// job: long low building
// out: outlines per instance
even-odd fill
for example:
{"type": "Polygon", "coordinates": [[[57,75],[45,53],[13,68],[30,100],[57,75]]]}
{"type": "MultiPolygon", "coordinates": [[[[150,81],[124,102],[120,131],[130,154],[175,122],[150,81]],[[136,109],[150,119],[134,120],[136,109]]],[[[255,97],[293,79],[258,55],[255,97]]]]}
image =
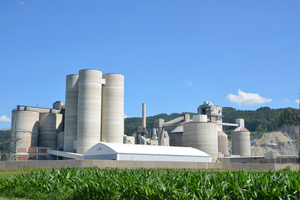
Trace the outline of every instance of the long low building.
{"type": "Polygon", "coordinates": [[[83,155],[53,150],[49,151],[50,154],[74,159],[97,160],[120,160],[143,161],[169,161],[192,162],[211,162],[211,156],[202,151],[194,148],[188,147],[180,147],[160,146],[142,145],[120,144],[108,143],[100,142],[91,148],[83,155]]]}

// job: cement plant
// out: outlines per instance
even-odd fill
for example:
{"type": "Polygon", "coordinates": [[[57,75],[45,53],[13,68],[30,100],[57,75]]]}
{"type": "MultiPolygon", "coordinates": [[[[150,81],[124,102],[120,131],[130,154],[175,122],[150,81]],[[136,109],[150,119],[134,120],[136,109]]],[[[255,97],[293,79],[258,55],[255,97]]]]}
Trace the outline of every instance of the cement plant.
{"type": "MultiPolygon", "coordinates": [[[[133,135],[124,135],[124,76],[120,74],[102,74],[100,70],[84,69],[77,74],[66,75],[66,83],[65,102],[61,101],[54,102],[52,108],[47,108],[19,105],[12,111],[11,134],[12,141],[9,155],[7,159],[13,161],[42,160],[104,160],[137,161],[161,161],[194,162],[252,163],[259,162],[264,163],[266,158],[271,159],[281,158],[275,152],[268,153],[263,156],[251,156],[250,133],[245,126],[244,119],[236,119],[236,123],[227,123],[222,121],[222,107],[213,105],[213,103],[206,101],[199,106],[195,105],[196,114],[191,117],[189,113],[184,113],[179,117],[170,121],[159,119],[155,121],[153,132],[146,131],[146,104],[141,102],[142,108],[142,123],[133,135]],[[230,126],[235,128],[231,135],[232,154],[228,152],[229,143],[227,134],[223,130],[223,126],[230,126]],[[173,132],[164,131],[168,127],[172,127],[173,132]]],[[[293,155],[282,158],[293,158],[296,163],[297,156],[293,155]]]]}

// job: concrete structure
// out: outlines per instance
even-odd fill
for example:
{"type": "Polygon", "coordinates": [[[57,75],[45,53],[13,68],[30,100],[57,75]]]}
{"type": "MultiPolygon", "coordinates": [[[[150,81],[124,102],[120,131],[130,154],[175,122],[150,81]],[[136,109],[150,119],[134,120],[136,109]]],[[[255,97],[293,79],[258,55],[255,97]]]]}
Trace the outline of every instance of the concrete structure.
{"type": "Polygon", "coordinates": [[[57,148],[57,132],[62,131],[62,128],[63,118],[62,114],[46,113],[42,113],[40,114],[39,123],[39,145],[40,147],[44,147],[57,148]]]}
{"type": "Polygon", "coordinates": [[[19,147],[23,147],[27,148],[32,146],[33,147],[37,147],[38,145],[39,122],[39,113],[34,111],[25,111],[13,110],[12,113],[12,120],[11,125],[17,127],[11,127],[17,129],[16,136],[18,140],[16,142],[16,146],[19,147]]]}
{"type": "Polygon", "coordinates": [[[218,152],[222,153],[223,154],[225,155],[223,156],[227,156],[228,154],[228,137],[226,133],[224,133],[218,126],[217,130],[218,138],[218,152]]]}
{"type": "Polygon", "coordinates": [[[64,148],[64,131],[59,131],[61,132],[57,132],[57,147],[59,150],[63,150],[64,148]]]}
{"type": "Polygon", "coordinates": [[[102,83],[102,72],[98,70],[85,69],[79,71],[78,97],[78,108],[77,139],[77,153],[83,154],[90,148],[97,143],[100,142],[101,134],[101,105],[102,83]]]}
{"type": "MultiPolygon", "coordinates": [[[[124,112],[124,76],[120,74],[104,74],[103,77],[105,80],[105,85],[103,85],[102,106],[102,134],[101,141],[111,143],[116,143],[123,144],[124,126],[124,116],[123,118],[124,112]]],[[[76,152],[80,153],[79,151],[76,152]]]]}
{"type": "Polygon", "coordinates": [[[269,159],[272,158],[277,158],[278,153],[276,152],[278,151],[271,151],[266,153],[265,154],[265,158],[269,159]]]}
{"type": "Polygon", "coordinates": [[[18,111],[32,111],[40,113],[60,113],[60,110],[47,108],[36,107],[28,106],[24,106],[18,105],[17,108],[18,111]]]}
{"type": "Polygon", "coordinates": [[[65,104],[65,102],[61,101],[57,101],[53,103],[53,109],[57,110],[61,110],[60,111],[64,108],[65,104]]]}
{"type": "Polygon", "coordinates": [[[183,123],[181,124],[174,129],[169,135],[170,141],[170,146],[183,146],[182,137],[183,139],[183,123]]]}
{"type": "Polygon", "coordinates": [[[183,146],[188,147],[192,147],[200,150],[210,155],[213,163],[214,162],[215,162],[218,156],[218,145],[217,128],[217,124],[213,122],[198,122],[194,120],[198,118],[197,117],[193,117],[193,122],[188,122],[183,125],[183,146]]]}
{"type": "Polygon", "coordinates": [[[77,138],[77,123],[78,103],[78,81],[79,75],[75,74],[70,74],[72,75],[67,75],[66,80],[66,87],[65,106],[64,135],[64,143],[63,145],[64,151],[73,152],[75,151],[74,146],[74,142],[77,138]]]}
{"type": "Polygon", "coordinates": [[[113,160],[121,160],[136,161],[134,160],[143,161],[166,161],[189,162],[211,162],[211,156],[201,151],[194,148],[188,147],[168,147],[162,146],[140,145],[133,145],[121,144],[105,143],[99,142],[101,143],[96,144],[83,155],[84,159],[90,159],[113,160]]]}
{"type": "Polygon", "coordinates": [[[145,129],[146,127],[146,105],[144,102],[142,105],[142,125],[145,129]]]}
{"type": "Polygon", "coordinates": [[[250,132],[244,127],[238,127],[233,131],[231,136],[232,138],[232,155],[249,156],[251,156],[251,151],[250,136],[250,132]]]}
{"type": "Polygon", "coordinates": [[[207,117],[207,121],[210,122],[215,122],[219,124],[218,126],[222,131],[223,129],[223,128],[221,124],[222,122],[222,108],[219,106],[214,106],[210,101],[206,101],[201,105],[199,106],[198,111],[198,115],[206,115],[207,117]]]}

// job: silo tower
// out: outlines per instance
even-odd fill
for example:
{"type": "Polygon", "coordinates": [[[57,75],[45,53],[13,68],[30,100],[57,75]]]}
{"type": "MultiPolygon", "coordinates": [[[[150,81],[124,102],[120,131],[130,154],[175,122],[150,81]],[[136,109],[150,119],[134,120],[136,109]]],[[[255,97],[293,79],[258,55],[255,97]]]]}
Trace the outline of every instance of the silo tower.
{"type": "Polygon", "coordinates": [[[244,126],[244,119],[237,119],[235,124],[239,124],[239,128],[238,126],[232,133],[232,155],[249,156],[251,156],[251,150],[250,137],[250,133],[244,126]]]}

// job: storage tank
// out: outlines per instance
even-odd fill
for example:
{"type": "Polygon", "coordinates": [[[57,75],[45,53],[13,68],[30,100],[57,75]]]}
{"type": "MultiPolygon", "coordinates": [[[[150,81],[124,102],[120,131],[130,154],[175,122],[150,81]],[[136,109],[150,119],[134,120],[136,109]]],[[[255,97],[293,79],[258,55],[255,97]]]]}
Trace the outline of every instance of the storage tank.
{"type": "Polygon", "coordinates": [[[210,155],[212,160],[210,161],[215,162],[218,156],[218,145],[217,128],[217,124],[212,122],[206,122],[204,121],[206,117],[201,117],[193,116],[193,122],[190,122],[184,123],[183,128],[183,146],[188,147],[192,147],[200,150],[210,155]],[[204,122],[200,121],[196,121],[198,120],[196,119],[203,120],[204,122]]]}
{"type": "Polygon", "coordinates": [[[103,77],[105,80],[105,85],[103,85],[102,102],[102,137],[101,141],[109,143],[118,143],[123,144],[124,126],[124,116],[123,118],[124,112],[124,76],[120,74],[104,74],[103,77]]]}
{"type": "Polygon", "coordinates": [[[251,152],[250,137],[250,132],[244,127],[237,127],[232,133],[232,155],[249,156],[251,156],[251,152]]]}
{"type": "Polygon", "coordinates": [[[169,134],[170,144],[170,146],[183,146],[182,140],[183,134],[183,124],[182,124],[178,126],[169,134]]]}
{"type": "Polygon", "coordinates": [[[16,129],[16,137],[21,140],[16,141],[16,147],[36,147],[38,146],[38,142],[39,122],[39,114],[38,112],[30,111],[23,111],[13,110],[12,113],[12,120],[11,125],[12,131],[15,127],[16,129]]]}
{"type": "Polygon", "coordinates": [[[78,88],[78,110],[77,121],[78,119],[77,128],[77,153],[83,154],[89,149],[96,144],[100,142],[101,132],[101,104],[102,82],[102,72],[98,70],[86,69],[79,71],[78,88]]]}
{"type": "Polygon", "coordinates": [[[64,151],[70,152],[74,152],[74,141],[76,140],[77,136],[77,123],[78,103],[78,81],[79,75],[77,74],[66,75],[66,87],[65,108],[65,117],[64,121],[65,121],[64,127],[65,125],[64,132],[64,151]]]}
{"type": "Polygon", "coordinates": [[[63,118],[62,114],[48,113],[40,113],[39,124],[39,147],[44,147],[57,148],[57,132],[62,131],[62,124],[63,118]]]}
{"type": "Polygon", "coordinates": [[[227,134],[222,131],[219,127],[218,125],[217,129],[218,139],[218,152],[220,152],[226,156],[228,155],[228,138],[227,134]]]}

